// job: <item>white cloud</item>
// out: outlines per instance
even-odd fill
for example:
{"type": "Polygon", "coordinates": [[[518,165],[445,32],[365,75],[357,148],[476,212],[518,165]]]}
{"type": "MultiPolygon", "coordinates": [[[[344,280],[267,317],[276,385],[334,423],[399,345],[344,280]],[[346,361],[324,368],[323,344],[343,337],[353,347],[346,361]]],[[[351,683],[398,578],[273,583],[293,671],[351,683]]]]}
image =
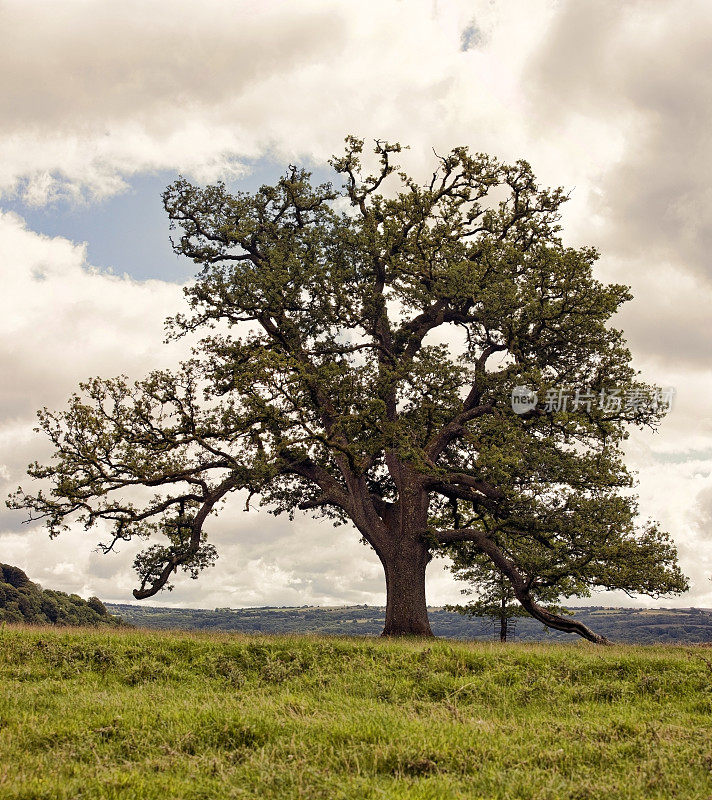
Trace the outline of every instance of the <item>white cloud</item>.
{"type": "MultiPolygon", "coordinates": [[[[712,28],[712,6],[704,0],[685,0],[672,4],[643,2],[619,3],[611,0],[594,3],[564,3],[532,63],[532,109],[540,126],[563,128],[574,119],[583,119],[586,126],[609,129],[622,145],[619,158],[600,165],[598,203],[592,209],[602,222],[599,232],[601,245],[622,255],[638,257],[642,245],[648,257],[676,260],[679,267],[711,278],[709,255],[712,233],[709,210],[711,200],[712,164],[709,153],[709,130],[712,123],[712,59],[708,42],[712,28]]],[[[581,149],[578,161],[586,157],[581,149]]]]}
{"type": "Polygon", "coordinates": [[[548,19],[549,2],[538,2],[536,15],[519,13],[531,4],[516,1],[501,8],[490,3],[372,0],[356,4],[323,0],[261,4],[207,0],[198,12],[189,0],[166,2],[133,2],[121,5],[71,0],[6,0],[3,9],[3,39],[0,51],[0,107],[13,110],[0,118],[0,189],[20,188],[33,203],[81,188],[98,197],[122,190],[122,178],[141,170],[170,168],[214,178],[241,157],[257,155],[271,149],[287,158],[296,155],[324,158],[339,148],[346,132],[403,139],[426,149],[475,140],[478,147],[509,146],[517,139],[516,101],[521,93],[518,71],[548,19]],[[482,30],[487,49],[460,50],[461,33],[468,23],[482,30]]]}
{"type": "Polygon", "coordinates": [[[139,374],[166,359],[174,359],[171,348],[162,347],[164,318],[175,311],[181,301],[181,289],[178,285],[156,281],[140,282],[91,270],[85,263],[85,247],[61,238],[44,237],[26,229],[22,220],[14,214],[0,214],[0,261],[3,277],[3,292],[0,296],[0,368],[5,378],[0,389],[0,401],[4,423],[18,417],[26,419],[29,408],[62,403],[79,381],[104,372],[139,374]]]}

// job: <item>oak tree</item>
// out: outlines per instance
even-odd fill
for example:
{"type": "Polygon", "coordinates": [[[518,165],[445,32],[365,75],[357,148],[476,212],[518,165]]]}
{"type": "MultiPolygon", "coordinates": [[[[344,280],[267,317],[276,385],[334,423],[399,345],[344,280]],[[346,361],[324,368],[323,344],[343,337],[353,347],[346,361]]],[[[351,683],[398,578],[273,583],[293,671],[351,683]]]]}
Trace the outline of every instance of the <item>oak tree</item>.
{"type": "Polygon", "coordinates": [[[630,296],[627,286],[601,284],[592,273],[596,250],[563,245],[558,218],[566,193],[540,187],[526,161],[509,165],[461,147],[435,159],[432,176],[419,182],[393,163],[402,147],[377,140],[373,173],[364,167],[363,141],[348,136],[344,154],[330,161],[343,185],[313,185],[308,172],[291,166],[280,180],[253,193],[230,193],[222,183],[201,188],[181,178],[166,189],[163,203],[177,234],[173,248],[200,266],[196,280],[184,289],[190,310],[170,320],[170,335],[203,334],[194,356],[175,371],[157,371],[133,384],[124,378],[87,381],[62,412],[41,411],[40,425],[56,450],[50,465],[33,464],[30,474],[51,484],[31,494],[19,490],[10,502],[45,520],[53,536],[74,519],[111,524],[113,535],[103,548],[137,537],[153,540],[135,561],[140,582],[134,597],[146,599],[165,587],[178,568],[195,576],[218,555],[209,540],[209,520],[231,493],[245,491],[274,513],[308,512],[352,525],[378,556],[386,573],[387,603],[384,635],[431,635],[426,605],[425,573],[432,556],[464,541],[505,575],[522,607],[546,624],[600,641],[584,624],[552,613],[535,601],[547,585],[564,580],[578,589],[597,587],[658,595],[686,589],[671,540],[653,523],[640,523],[621,449],[629,424],[655,427],[665,411],[659,403],[610,406],[596,401],[575,410],[538,405],[519,415],[512,410],[510,395],[519,384],[534,388],[540,396],[574,387],[595,396],[624,391],[654,399],[656,389],[640,382],[622,336],[609,320],[630,296]]]}

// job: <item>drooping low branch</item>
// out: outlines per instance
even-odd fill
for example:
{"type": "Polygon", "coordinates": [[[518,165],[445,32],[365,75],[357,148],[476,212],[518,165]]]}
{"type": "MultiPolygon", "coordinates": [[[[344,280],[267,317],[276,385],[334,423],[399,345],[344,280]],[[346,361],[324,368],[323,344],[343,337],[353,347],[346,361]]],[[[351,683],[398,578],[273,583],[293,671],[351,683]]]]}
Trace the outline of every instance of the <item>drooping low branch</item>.
{"type": "Polygon", "coordinates": [[[533,598],[525,580],[516,566],[485,533],[472,529],[455,529],[437,532],[438,541],[444,544],[466,541],[472,542],[491,559],[494,564],[510,581],[516,598],[531,616],[549,627],[569,633],[575,633],[596,644],[611,644],[607,638],[596,633],[582,622],[556,614],[539,605],[533,598]]]}
{"type": "Polygon", "coordinates": [[[237,479],[231,476],[222,481],[214,491],[210,493],[192,521],[190,527],[190,537],[188,545],[183,549],[172,554],[166,561],[158,576],[151,581],[150,572],[144,578],[139,589],[134,589],[133,594],[136,599],[143,599],[153,596],[165,586],[172,572],[176,571],[179,566],[190,564],[191,560],[197,555],[201,545],[202,526],[214,507],[228,492],[237,487],[238,483],[237,479]]]}

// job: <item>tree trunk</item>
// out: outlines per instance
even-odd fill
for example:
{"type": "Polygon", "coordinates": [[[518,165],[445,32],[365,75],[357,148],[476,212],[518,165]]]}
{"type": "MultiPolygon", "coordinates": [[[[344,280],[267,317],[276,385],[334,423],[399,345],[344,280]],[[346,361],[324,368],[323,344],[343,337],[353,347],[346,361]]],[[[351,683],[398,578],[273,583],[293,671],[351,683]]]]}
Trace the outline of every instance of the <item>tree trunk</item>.
{"type": "Polygon", "coordinates": [[[411,636],[432,637],[426,602],[425,585],[426,568],[430,558],[429,547],[417,538],[404,536],[385,552],[379,554],[385,571],[387,594],[386,619],[382,636],[411,636]]]}
{"type": "Polygon", "coordinates": [[[506,614],[506,600],[503,598],[501,602],[500,630],[500,642],[507,642],[508,622],[506,614]]]}

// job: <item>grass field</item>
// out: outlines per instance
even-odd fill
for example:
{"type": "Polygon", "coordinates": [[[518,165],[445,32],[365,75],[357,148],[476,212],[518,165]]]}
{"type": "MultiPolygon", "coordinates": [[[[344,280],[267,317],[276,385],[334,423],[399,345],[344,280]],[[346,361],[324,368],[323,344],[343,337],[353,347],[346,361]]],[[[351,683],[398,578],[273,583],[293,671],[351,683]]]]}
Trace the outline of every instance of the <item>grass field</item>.
{"type": "Polygon", "coordinates": [[[570,645],[511,645],[296,637],[266,637],[130,631],[95,631],[7,628],[0,630],[0,797],[26,800],[96,798],[205,798],[325,798],[455,798],[630,799],[712,798],[712,650],[699,647],[596,647],[582,642],[570,645]]]}

